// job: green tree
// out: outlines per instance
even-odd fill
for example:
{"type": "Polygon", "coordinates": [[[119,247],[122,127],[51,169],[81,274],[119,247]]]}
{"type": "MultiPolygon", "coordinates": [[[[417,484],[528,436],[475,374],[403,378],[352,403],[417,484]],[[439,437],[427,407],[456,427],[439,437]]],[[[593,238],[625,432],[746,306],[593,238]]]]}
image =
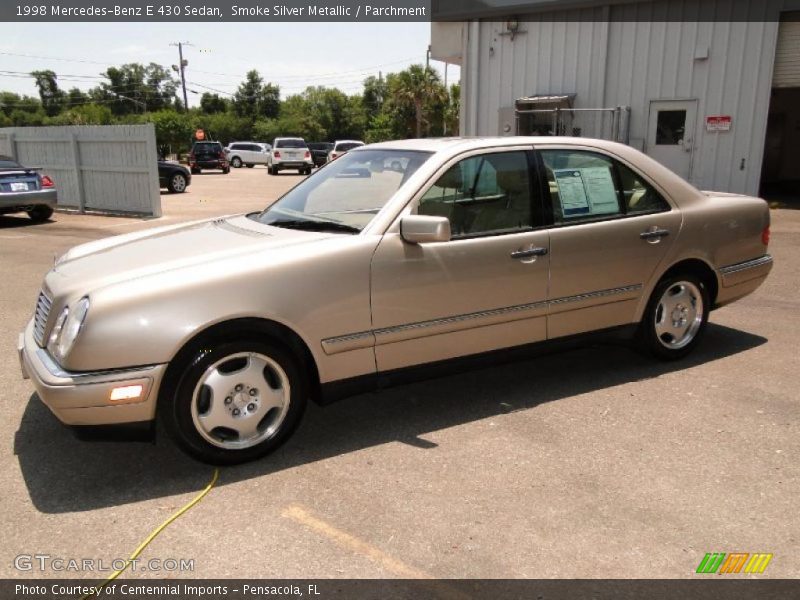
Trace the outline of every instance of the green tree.
{"type": "Polygon", "coordinates": [[[280,111],[280,91],[278,86],[269,83],[265,84],[257,70],[252,70],[247,73],[246,78],[238,88],[234,95],[233,102],[234,110],[238,116],[248,118],[254,121],[258,118],[274,118],[278,116],[280,111]]]}
{"type": "Polygon", "coordinates": [[[78,88],[74,87],[67,92],[66,101],[66,108],[70,108],[89,103],[90,101],[90,96],[78,88]]]}
{"type": "Polygon", "coordinates": [[[59,89],[57,81],[57,76],[55,72],[51,70],[43,70],[39,71],[34,71],[30,73],[33,78],[38,89],[41,102],[47,116],[53,116],[57,114],[62,110],[64,103],[65,95],[63,91],[59,89]]]}
{"type": "Polygon", "coordinates": [[[147,66],[137,63],[131,63],[116,67],[109,67],[104,74],[108,81],[90,91],[91,98],[100,104],[108,104],[115,115],[120,116],[149,110],[155,111],[174,106],[177,84],[168,71],[156,63],[151,63],[147,66]]]}
{"type": "Polygon", "coordinates": [[[220,95],[213,93],[206,92],[202,94],[200,101],[200,111],[206,114],[211,114],[225,112],[228,107],[228,101],[223,98],[220,95]]]}
{"type": "Polygon", "coordinates": [[[80,104],[72,107],[47,120],[47,125],[109,125],[114,123],[114,118],[110,108],[106,106],[89,103],[90,104],[80,104]]]}
{"type": "Polygon", "coordinates": [[[388,89],[386,80],[382,78],[377,78],[374,76],[369,76],[364,82],[362,98],[364,111],[368,120],[375,118],[383,109],[388,93],[388,89]]]}
{"type": "Polygon", "coordinates": [[[17,110],[29,113],[36,113],[43,112],[40,100],[29,96],[21,96],[15,93],[6,91],[0,93],[0,109],[5,115],[10,117],[11,113],[17,110]]]}
{"type": "Polygon", "coordinates": [[[422,137],[424,125],[429,131],[432,123],[428,115],[439,105],[443,104],[446,98],[446,93],[437,73],[431,69],[418,65],[412,65],[405,70],[398,73],[389,83],[389,93],[395,105],[401,108],[409,108],[413,110],[416,137],[422,137]]]}

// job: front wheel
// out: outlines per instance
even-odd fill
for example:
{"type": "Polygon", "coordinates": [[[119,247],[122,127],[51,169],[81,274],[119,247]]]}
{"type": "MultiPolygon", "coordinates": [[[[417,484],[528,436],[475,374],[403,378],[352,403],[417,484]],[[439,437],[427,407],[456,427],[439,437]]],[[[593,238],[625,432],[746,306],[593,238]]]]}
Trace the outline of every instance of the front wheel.
{"type": "Polygon", "coordinates": [[[699,342],[706,327],[710,310],[710,300],[707,287],[702,280],[693,275],[685,274],[665,278],[655,288],[640,326],[640,340],[643,347],[650,353],[664,360],[675,360],[686,356],[699,342]]]}
{"type": "Polygon", "coordinates": [[[242,167],[242,160],[238,157],[234,157],[231,161],[231,166],[238,169],[242,167]]]}
{"type": "Polygon", "coordinates": [[[199,350],[191,360],[187,361],[173,398],[165,399],[159,410],[159,417],[172,437],[188,453],[205,462],[221,465],[237,464],[259,458],[273,451],[289,438],[301,420],[307,401],[308,385],[299,361],[282,346],[256,341],[233,341],[221,343],[210,349],[199,350]]]}

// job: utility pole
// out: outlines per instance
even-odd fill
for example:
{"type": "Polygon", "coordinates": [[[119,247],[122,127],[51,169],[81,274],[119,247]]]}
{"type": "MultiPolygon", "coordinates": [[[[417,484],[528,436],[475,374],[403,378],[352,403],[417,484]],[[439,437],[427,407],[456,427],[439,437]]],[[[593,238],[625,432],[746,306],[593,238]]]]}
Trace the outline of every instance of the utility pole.
{"type": "Polygon", "coordinates": [[[184,105],[184,111],[188,111],[188,101],[185,74],[185,68],[188,64],[188,60],[184,60],[182,50],[183,46],[191,46],[192,44],[188,42],[179,42],[175,43],[171,43],[170,46],[177,46],[179,53],[179,65],[172,65],[173,70],[179,72],[180,75],[182,88],[184,105]]]}

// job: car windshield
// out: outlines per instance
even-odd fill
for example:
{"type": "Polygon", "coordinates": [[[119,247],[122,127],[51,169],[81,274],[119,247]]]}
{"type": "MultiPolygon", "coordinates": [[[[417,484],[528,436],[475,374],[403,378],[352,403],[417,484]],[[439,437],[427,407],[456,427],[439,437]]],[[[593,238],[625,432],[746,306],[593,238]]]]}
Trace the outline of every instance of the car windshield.
{"type": "Polygon", "coordinates": [[[358,233],[365,227],[408,178],[432,155],[428,152],[374,149],[366,149],[347,153],[300,183],[262,213],[253,213],[250,217],[264,224],[301,229],[325,230],[358,233]]]}
{"type": "Polygon", "coordinates": [[[354,148],[362,146],[363,144],[359,142],[348,142],[346,143],[341,143],[336,146],[336,150],[341,152],[345,152],[350,150],[354,148]]]}
{"type": "Polygon", "coordinates": [[[276,148],[307,148],[305,141],[301,139],[286,139],[284,140],[278,140],[275,145],[276,148]]]}

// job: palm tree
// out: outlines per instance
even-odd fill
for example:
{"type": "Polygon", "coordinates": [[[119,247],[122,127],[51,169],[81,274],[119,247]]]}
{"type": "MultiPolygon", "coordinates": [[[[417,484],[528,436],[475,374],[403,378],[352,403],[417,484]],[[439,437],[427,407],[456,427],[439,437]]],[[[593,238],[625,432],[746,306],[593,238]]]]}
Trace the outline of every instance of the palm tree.
{"type": "Polygon", "coordinates": [[[416,137],[421,137],[425,110],[432,102],[446,102],[446,93],[436,72],[421,65],[412,65],[405,70],[398,73],[395,79],[394,94],[395,100],[399,106],[407,106],[414,109],[416,137]]]}

